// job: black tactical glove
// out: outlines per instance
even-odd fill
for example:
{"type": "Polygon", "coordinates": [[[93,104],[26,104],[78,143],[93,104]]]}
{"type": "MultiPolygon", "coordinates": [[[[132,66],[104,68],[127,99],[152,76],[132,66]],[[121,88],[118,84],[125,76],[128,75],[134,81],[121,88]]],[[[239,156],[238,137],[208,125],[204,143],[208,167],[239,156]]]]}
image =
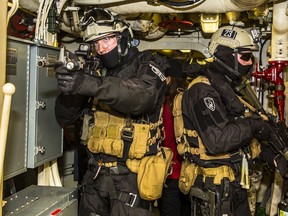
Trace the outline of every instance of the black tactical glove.
{"type": "Polygon", "coordinates": [[[84,73],[81,71],[68,71],[64,66],[60,66],[55,69],[57,81],[58,81],[58,87],[63,93],[76,94],[78,93],[82,85],[85,78],[84,77],[84,73]]]}
{"type": "Polygon", "coordinates": [[[267,140],[268,138],[272,132],[271,126],[266,122],[259,116],[254,115],[250,117],[249,116],[249,121],[251,126],[252,132],[255,137],[256,138],[260,140],[267,140]]]}
{"type": "Polygon", "coordinates": [[[60,126],[63,127],[72,123],[76,121],[81,115],[84,108],[88,102],[89,97],[80,95],[76,95],[61,93],[61,94],[57,96],[54,109],[56,118],[57,121],[60,126]]]}
{"type": "Polygon", "coordinates": [[[280,174],[283,178],[288,179],[288,162],[284,157],[283,155],[279,154],[274,158],[274,160],[275,166],[280,174]]]}
{"type": "Polygon", "coordinates": [[[270,168],[274,170],[277,169],[280,175],[284,178],[288,178],[288,163],[284,156],[283,155],[276,152],[271,147],[273,146],[269,145],[261,145],[261,152],[259,156],[259,159],[263,162],[267,163],[267,164],[270,168]]]}

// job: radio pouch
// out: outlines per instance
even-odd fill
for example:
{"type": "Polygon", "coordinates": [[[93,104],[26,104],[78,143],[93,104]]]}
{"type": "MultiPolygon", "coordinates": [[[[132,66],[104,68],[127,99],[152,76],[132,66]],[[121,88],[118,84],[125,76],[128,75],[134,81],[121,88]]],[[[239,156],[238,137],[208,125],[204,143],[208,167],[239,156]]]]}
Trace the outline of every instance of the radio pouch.
{"type": "Polygon", "coordinates": [[[157,155],[147,156],[141,159],[137,179],[139,189],[139,193],[142,199],[149,200],[151,201],[160,198],[162,194],[162,190],[167,176],[170,174],[173,155],[173,153],[171,149],[165,147],[161,147],[161,148],[157,155]]]}

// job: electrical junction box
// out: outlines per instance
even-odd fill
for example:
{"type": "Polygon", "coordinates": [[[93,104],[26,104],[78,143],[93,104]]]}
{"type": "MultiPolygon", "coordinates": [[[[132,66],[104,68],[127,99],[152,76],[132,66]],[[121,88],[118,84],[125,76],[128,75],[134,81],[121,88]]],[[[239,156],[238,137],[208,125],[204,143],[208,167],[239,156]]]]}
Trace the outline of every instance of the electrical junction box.
{"type": "Polygon", "coordinates": [[[29,95],[29,99],[28,140],[28,157],[27,164],[28,168],[33,168],[55,159],[63,154],[63,143],[62,130],[56,121],[54,110],[55,102],[57,96],[60,92],[57,87],[57,81],[55,77],[55,72],[53,67],[39,67],[38,64],[39,60],[45,60],[49,62],[54,62],[59,59],[59,55],[60,49],[46,46],[39,46],[33,45],[30,49],[30,56],[29,95]]]}
{"type": "Polygon", "coordinates": [[[40,186],[32,185],[4,199],[4,205],[2,213],[3,216],[48,216],[52,215],[71,216],[77,216],[78,210],[78,192],[76,188],[58,187],[44,186],[40,186]]]}
{"type": "Polygon", "coordinates": [[[60,157],[63,153],[63,139],[62,130],[55,120],[54,108],[56,97],[60,92],[57,88],[57,81],[55,77],[54,69],[50,67],[39,67],[37,63],[41,59],[53,60],[58,59],[59,55],[60,49],[43,45],[38,45],[30,41],[20,39],[12,37],[8,37],[7,44],[7,70],[6,81],[15,85],[16,90],[12,97],[10,116],[4,164],[4,180],[12,177],[24,172],[29,168],[33,168],[60,157]]]}

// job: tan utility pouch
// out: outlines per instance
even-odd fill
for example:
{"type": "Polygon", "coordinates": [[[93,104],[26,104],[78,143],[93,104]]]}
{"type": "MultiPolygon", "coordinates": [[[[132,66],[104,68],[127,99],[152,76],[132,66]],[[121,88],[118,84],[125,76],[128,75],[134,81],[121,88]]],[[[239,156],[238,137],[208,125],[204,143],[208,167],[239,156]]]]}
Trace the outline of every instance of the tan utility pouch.
{"type": "Polygon", "coordinates": [[[180,175],[179,180],[179,188],[182,193],[187,194],[188,194],[191,188],[194,184],[198,174],[198,170],[199,168],[197,165],[186,160],[185,159],[182,163],[180,175]]]}
{"type": "Polygon", "coordinates": [[[129,151],[128,158],[132,159],[137,158],[135,159],[139,159],[143,157],[147,151],[147,142],[149,138],[150,134],[149,125],[147,124],[141,124],[133,123],[134,128],[133,137],[133,141],[130,147],[129,151]]]}
{"type": "Polygon", "coordinates": [[[90,151],[94,153],[102,153],[119,157],[121,158],[123,154],[123,150],[124,146],[123,140],[121,138],[121,131],[124,126],[124,118],[113,116],[107,113],[98,111],[94,114],[95,121],[95,125],[93,129],[93,133],[91,137],[89,139],[87,144],[90,151]]]}
{"type": "Polygon", "coordinates": [[[142,159],[140,163],[137,179],[139,189],[139,193],[142,199],[149,200],[155,200],[161,197],[162,193],[163,186],[165,182],[166,178],[169,174],[168,172],[172,162],[173,154],[172,150],[163,146],[161,149],[157,154],[158,155],[147,156],[142,159]]]}

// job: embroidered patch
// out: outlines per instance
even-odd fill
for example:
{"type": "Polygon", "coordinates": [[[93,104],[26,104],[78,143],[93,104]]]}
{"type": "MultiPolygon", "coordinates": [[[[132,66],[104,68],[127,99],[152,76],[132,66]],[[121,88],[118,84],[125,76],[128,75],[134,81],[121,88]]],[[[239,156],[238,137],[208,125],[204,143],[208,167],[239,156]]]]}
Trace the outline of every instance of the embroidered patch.
{"type": "Polygon", "coordinates": [[[152,71],[162,80],[160,81],[165,81],[166,79],[166,77],[164,75],[158,68],[151,64],[148,65],[150,66],[152,71]]]}
{"type": "Polygon", "coordinates": [[[214,98],[209,97],[205,97],[207,98],[204,98],[204,102],[207,108],[212,111],[215,111],[215,103],[213,99],[214,98]]]}

